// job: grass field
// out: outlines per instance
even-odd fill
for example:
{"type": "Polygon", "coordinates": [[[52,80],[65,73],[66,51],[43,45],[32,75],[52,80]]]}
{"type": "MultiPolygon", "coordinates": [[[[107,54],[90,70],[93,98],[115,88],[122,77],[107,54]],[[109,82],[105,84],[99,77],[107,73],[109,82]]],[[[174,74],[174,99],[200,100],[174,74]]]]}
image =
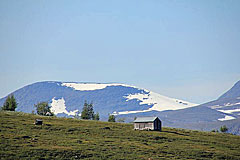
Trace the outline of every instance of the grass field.
{"type": "Polygon", "coordinates": [[[18,112],[0,112],[0,159],[96,159],[152,159],[152,160],[159,159],[240,159],[240,136],[218,133],[194,131],[181,129],[167,128],[163,128],[163,132],[149,131],[134,131],[132,124],[113,123],[81,120],[63,118],[49,117],[42,117],[35,115],[18,112]],[[37,126],[33,123],[37,117],[43,119],[44,126],[37,126]],[[109,129],[104,128],[109,127],[109,129]]]}

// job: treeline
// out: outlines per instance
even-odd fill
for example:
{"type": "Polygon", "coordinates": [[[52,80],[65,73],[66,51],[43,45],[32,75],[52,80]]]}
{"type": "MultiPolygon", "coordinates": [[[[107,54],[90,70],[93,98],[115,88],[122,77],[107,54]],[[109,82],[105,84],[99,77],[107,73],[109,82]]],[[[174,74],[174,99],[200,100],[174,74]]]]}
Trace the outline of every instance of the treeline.
{"type": "MultiPolygon", "coordinates": [[[[92,120],[100,120],[100,116],[98,112],[96,113],[94,113],[93,102],[89,103],[85,100],[82,110],[81,114],[77,113],[76,114],[74,117],[79,119],[92,120]]],[[[54,114],[51,110],[51,108],[48,103],[49,102],[40,102],[34,105],[35,109],[36,107],[36,112],[38,115],[47,116],[54,116],[54,114]]],[[[8,96],[3,105],[1,108],[1,110],[8,111],[15,111],[17,107],[17,103],[15,98],[13,94],[12,94],[8,96]]],[[[108,122],[116,122],[116,117],[113,115],[109,114],[108,122]]],[[[124,122],[124,120],[123,119],[119,119],[119,122],[124,122]]],[[[35,112],[33,109],[32,114],[35,114],[35,112]]]]}
{"type": "MultiPolygon", "coordinates": [[[[94,113],[93,102],[89,103],[85,100],[82,110],[81,114],[77,113],[76,114],[74,117],[78,119],[93,120],[100,120],[100,116],[98,112],[96,114],[94,113]]],[[[38,115],[47,116],[54,116],[54,114],[51,110],[49,105],[48,102],[40,102],[34,105],[34,106],[36,109],[38,115]]],[[[17,103],[15,98],[13,94],[10,94],[6,99],[3,105],[0,109],[0,110],[11,111],[15,111],[15,110],[17,107],[17,103]]],[[[116,117],[114,115],[110,114],[109,113],[108,122],[116,122],[116,117]]],[[[225,126],[221,126],[220,130],[222,133],[226,133],[228,130],[228,128],[224,125],[225,126]]],[[[123,122],[126,120],[123,118],[121,118],[117,120],[119,122],[123,122]]],[[[220,132],[217,130],[212,130],[212,132],[220,132]]],[[[36,114],[34,113],[36,112],[32,111],[33,114],[36,114]]]]}
{"type": "MultiPolygon", "coordinates": [[[[92,101],[91,103],[89,103],[85,100],[83,108],[81,114],[80,118],[82,119],[89,120],[98,120],[96,121],[100,120],[100,116],[98,112],[95,115],[92,101]]],[[[116,118],[115,116],[110,114],[108,118],[108,122],[116,122],[116,118]]]]}

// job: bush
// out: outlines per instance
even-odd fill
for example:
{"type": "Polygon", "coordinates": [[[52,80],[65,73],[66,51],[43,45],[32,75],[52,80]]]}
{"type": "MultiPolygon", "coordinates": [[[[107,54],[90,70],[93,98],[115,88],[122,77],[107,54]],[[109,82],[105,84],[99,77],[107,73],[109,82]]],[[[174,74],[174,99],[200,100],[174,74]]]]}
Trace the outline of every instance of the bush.
{"type": "Polygon", "coordinates": [[[228,128],[224,125],[225,126],[221,126],[220,131],[224,133],[228,131],[228,128]]]}
{"type": "Polygon", "coordinates": [[[37,107],[36,108],[38,116],[39,115],[47,116],[51,116],[55,115],[52,113],[48,104],[48,102],[41,102],[33,106],[37,107]]]}
{"type": "Polygon", "coordinates": [[[8,96],[3,105],[2,110],[11,111],[15,111],[16,107],[17,109],[17,104],[13,94],[12,94],[8,96]]]}
{"type": "Polygon", "coordinates": [[[115,117],[114,115],[109,115],[108,122],[116,122],[115,117]]]}

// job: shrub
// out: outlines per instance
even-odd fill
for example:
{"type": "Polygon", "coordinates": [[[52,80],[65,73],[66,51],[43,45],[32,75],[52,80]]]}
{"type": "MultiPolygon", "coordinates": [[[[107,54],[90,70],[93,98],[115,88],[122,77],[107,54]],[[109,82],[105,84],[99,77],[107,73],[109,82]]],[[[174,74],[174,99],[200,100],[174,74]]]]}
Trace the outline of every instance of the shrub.
{"type": "Polygon", "coordinates": [[[51,116],[55,115],[52,113],[48,104],[48,102],[41,102],[33,106],[37,107],[36,108],[38,116],[39,115],[47,116],[51,116]]]}
{"type": "Polygon", "coordinates": [[[113,115],[109,115],[108,122],[115,122],[116,120],[115,121],[115,116],[113,115]]]}
{"type": "Polygon", "coordinates": [[[224,133],[228,131],[228,128],[224,125],[225,126],[221,126],[220,131],[224,133]]]}

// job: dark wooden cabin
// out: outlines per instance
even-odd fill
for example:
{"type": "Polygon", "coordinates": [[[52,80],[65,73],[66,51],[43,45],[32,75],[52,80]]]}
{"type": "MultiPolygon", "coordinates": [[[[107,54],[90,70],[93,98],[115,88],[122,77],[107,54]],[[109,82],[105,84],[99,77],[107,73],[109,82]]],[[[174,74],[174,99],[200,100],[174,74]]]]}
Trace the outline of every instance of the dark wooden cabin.
{"type": "Polygon", "coordinates": [[[152,130],[161,131],[162,129],[161,130],[162,126],[162,123],[158,117],[137,117],[135,121],[134,119],[134,129],[137,130],[152,130]]]}
{"type": "Polygon", "coordinates": [[[36,119],[35,121],[35,125],[42,125],[43,123],[44,122],[40,119],[36,119]]]}

